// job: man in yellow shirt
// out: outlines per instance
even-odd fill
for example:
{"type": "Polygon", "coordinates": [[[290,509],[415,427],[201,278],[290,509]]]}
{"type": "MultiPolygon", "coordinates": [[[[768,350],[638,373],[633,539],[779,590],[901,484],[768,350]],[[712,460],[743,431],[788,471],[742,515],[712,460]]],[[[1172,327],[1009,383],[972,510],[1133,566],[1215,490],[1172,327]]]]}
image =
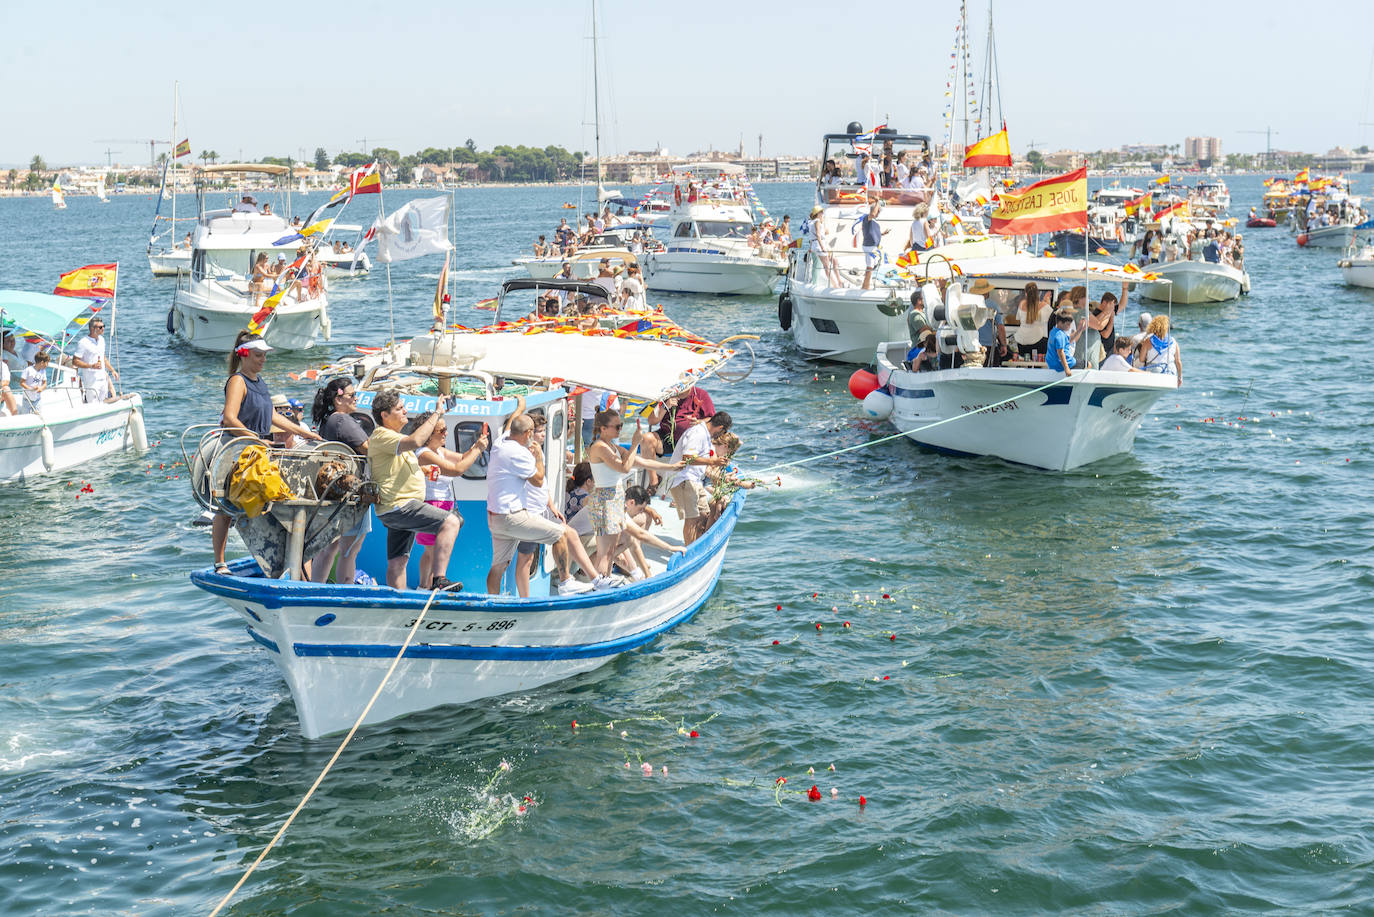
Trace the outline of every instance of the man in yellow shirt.
{"type": "Polygon", "coordinates": [[[444,576],[453,546],[462,524],[462,519],[456,512],[442,510],[425,502],[425,482],[415,452],[427,442],[442,414],[436,411],[408,436],[400,432],[407,419],[407,410],[398,392],[388,389],[377,394],[370,409],[377,426],[369,438],[368,455],[372,479],[378,486],[377,517],[387,529],[387,582],[393,589],[407,589],[406,568],[415,533],[435,534],[434,576],[431,583],[421,584],[421,588],[460,592],[463,584],[452,582],[444,576]]]}

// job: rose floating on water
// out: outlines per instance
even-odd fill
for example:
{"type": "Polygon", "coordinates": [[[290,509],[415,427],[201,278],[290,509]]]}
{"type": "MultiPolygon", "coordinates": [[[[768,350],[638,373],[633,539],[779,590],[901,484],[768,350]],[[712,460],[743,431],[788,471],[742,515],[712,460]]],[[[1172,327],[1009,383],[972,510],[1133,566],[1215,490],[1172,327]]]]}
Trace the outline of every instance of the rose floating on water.
{"type": "Polygon", "coordinates": [[[813,784],[813,785],[809,790],[807,795],[810,801],[819,801],[822,799],[822,795],[817,786],[813,784]]]}

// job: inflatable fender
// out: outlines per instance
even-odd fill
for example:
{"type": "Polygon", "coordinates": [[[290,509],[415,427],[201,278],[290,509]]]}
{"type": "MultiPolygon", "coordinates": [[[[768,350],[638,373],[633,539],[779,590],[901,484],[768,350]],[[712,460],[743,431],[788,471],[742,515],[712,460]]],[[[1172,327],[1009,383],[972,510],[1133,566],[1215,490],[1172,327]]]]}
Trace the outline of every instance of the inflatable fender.
{"type": "Polygon", "coordinates": [[[1297,235],[1296,240],[1297,244],[1301,247],[1305,247],[1308,241],[1308,235],[1305,233],[1297,235]]]}
{"type": "Polygon", "coordinates": [[[870,394],[879,388],[878,378],[874,373],[866,369],[858,369],[848,379],[848,390],[856,400],[864,400],[870,394]]]}
{"type": "Polygon", "coordinates": [[[893,398],[885,390],[877,389],[868,394],[862,401],[862,412],[867,417],[880,420],[886,420],[890,415],[893,408],[893,398]]]}
{"type": "Polygon", "coordinates": [[[135,407],[130,413],[128,420],[128,428],[133,447],[140,452],[146,452],[149,448],[146,431],[146,427],[141,409],[135,407]]]}
{"type": "Polygon", "coordinates": [[[45,424],[40,431],[41,456],[45,470],[51,471],[55,465],[55,448],[54,439],[50,429],[45,424]]]}
{"type": "Polygon", "coordinates": [[[780,296],[778,302],[778,321],[782,330],[787,331],[791,328],[793,317],[793,305],[791,297],[787,292],[783,292],[780,296]]]}
{"type": "Polygon", "coordinates": [[[176,330],[174,321],[174,317],[177,311],[173,308],[168,311],[166,319],[166,331],[170,334],[175,334],[176,330]]]}

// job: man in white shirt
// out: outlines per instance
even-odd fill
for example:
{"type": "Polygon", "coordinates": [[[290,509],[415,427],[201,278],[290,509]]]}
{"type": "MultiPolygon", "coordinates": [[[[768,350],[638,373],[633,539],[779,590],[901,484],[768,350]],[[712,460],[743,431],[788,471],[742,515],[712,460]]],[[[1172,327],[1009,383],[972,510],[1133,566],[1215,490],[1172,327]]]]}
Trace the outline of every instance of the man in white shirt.
{"type": "Polygon", "coordinates": [[[685,463],[686,467],[677,473],[669,493],[676,508],[684,520],[684,543],[689,545],[703,534],[702,523],[709,513],[710,495],[703,485],[705,466],[724,466],[728,461],[727,457],[715,455],[713,440],[732,426],[732,418],[725,411],[717,411],[712,417],[696,422],[678,437],[669,464],[685,463]]]}
{"type": "Polygon", "coordinates": [[[106,357],[106,341],[103,337],[104,321],[100,316],[93,316],[88,323],[88,335],[79,339],[72,362],[79,371],[84,401],[88,403],[97,403],[111,400],[110,380],[118,380],[118,374],[110,365],[106,357]]]}
{"type": "Polygon", "coordinates": [[[11,372],[8,364],[0,360],[0,416],[13,416],[18,414],[18,405],[11,388],[11,372]]]}
{"type": "Polygon", "coordinates": [[[238,213],[258,213],[255,199],[252,196],[244,195],[239,203],[234,205],[231,212],[238,213]]]}
{"type": "MultiPolygon", "coordinates": [[[[544,482],[546,471],[541,450],[529,448],[534,432],[534,421],[524,410],[525,402],[521,395],[515,413],[509,422],[508,434],[494,443],[491,449],[487,472],[488,492],[487,506],[493,558],[486,582],[487,593],[499,594],[501,580],[521,541],[551,545],[563,539],[573,558],[585,571],[596,569],[571,526],[530,513],[525,504],[527,483],[539,488],[544,482]]],[[[608,577],[598,577],[591,583],[594,589],[609,588],[614,582],[608,577]]]]}

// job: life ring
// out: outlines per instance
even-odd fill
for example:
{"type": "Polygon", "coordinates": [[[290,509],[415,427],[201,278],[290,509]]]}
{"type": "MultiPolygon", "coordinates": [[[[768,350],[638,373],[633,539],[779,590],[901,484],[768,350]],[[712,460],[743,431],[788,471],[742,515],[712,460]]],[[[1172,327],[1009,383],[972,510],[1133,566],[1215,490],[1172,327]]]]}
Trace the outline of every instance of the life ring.
{"type": "Polygon", "coordinates": [[[793,314],[793,305],[791,297],[787,292],[783,292],[780,296],[778,302],[778,318],[779,324],[782,330],[789,331],[792,324],[793,314]]]}

